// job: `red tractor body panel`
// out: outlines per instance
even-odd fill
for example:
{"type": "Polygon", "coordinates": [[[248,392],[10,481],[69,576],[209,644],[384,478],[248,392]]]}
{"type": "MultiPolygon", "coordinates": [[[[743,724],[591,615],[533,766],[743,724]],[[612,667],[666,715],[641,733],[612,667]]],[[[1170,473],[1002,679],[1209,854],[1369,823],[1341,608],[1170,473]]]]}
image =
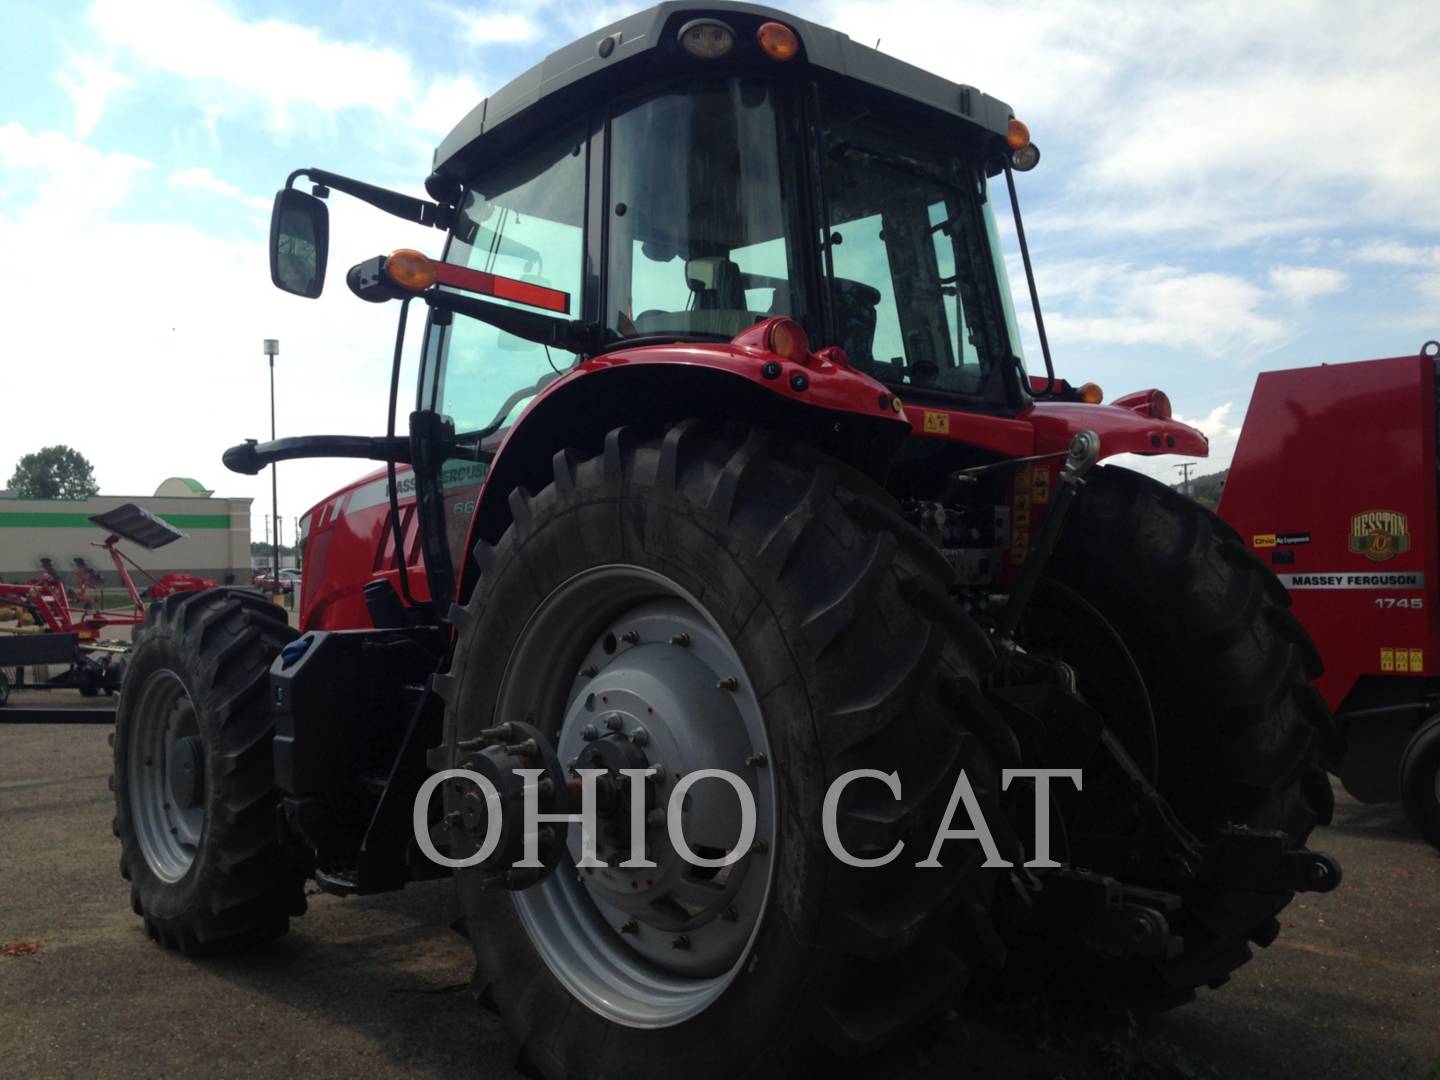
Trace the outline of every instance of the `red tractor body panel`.
{"type": "MultiPolygon", "coordinates": [[[[840,349],[822,349],[799,360],[787,359],[766,349],[768,321],[751,328],[728,344],[669,344],[620,349],[587,359],[540,391],[505,436],[491,465],[466,466],[444,483],[452,528],[473,531],[483,500],[508,498],[509,491],[488,491],[485,481],[499,466],[516,437],[528,425],[546,423],[546,404],[583,379],[601,379],[623,369],[654,368],[722,374],[789,402],[827,412],[909,427],[914,436],[960,443],[1004,457],[1064,453],[1075,433],[1089,429],[1100,435],[1102,458],[1125,452],[1206,455],[1209,446],[1200,431],[1134,408],[1051,401],[1036,402],[1012,418],[929,405],[904,404],[897,412],[892,390],[849,364],[840,349]]],[[[314,506],[303,518],[306,572],[302,582],[301,625],[305,631],[368,628],[370,620],[361,589],[367,582],[384,577],[401,591],[391,527],[385,470],[380,468],[314,506]]],[[[408,467],[397,469],[401,523],[410,591],[418,599],[428,599],[408,467]]],[[[1033,485],[1035,518],[1037,522],[1059,458],[1026,471],[1026,500],[1032,496],[1031,472],[1042,475],[1033,485]]],[[[1017,561],[1025,550],[1025,532],[1018,530],[1017,561]]],[[[653,417],[654,408],[640,404],[636,416],[653,417]]],[[[462,550],[468,550],[476,537],[468,534],[462,550]]]]}
{"type": "Polygon", "coordinates": [[[1259,376],[1218,511],[1290,589],[1294,611],[1317,644],[1326,669],[1318,685],[1328,704],[1337,711],[1362,677],[1431,676],[1440,670],[1440,642],[1436,620],[1436,396],[1433,358],[1413,356],[1263,373],[1259,376]]]}

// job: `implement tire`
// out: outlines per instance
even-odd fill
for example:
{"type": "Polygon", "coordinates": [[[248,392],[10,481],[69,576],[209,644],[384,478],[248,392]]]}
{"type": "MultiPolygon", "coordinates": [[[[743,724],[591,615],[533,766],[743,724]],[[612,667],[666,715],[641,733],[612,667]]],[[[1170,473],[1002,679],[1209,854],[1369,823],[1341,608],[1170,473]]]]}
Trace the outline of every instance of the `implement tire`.
{"type": "Polygon", "coordinates": [[[279,845],[272,746],[275,725],[269,708],[268,669],[283,646],[297,636],[282,611],[253,593],[235,588],[175,594],[152,606],[131,654],[116,712],[113,771],[110,782],[117,805],[112,829],[121,842],[121,873],[131,884],[132,907],[153,940],[189,956],[235,951],[285,934],[290,918],[305,912],[304,871],[279,845]]]}
{"type": "MultiPolygon", "coordinates": [[[[443,680],[449,762],[462,760],[458,745],[495,721],[528,718],[566,749],[568,717],[609,686],[613,710],[625,672],[680,670],[678,652],[726,657],[683,699],[719,719],[690,729],[707,739],[725,726],[730,707],[704,704],[717,693],[753,720],[745,750],[767,749],[768,759],[742,768],[760,793],[761,841],[734,868],[768,884],[751,910],[742,897],[721,918],[754,930],[719,969],[687,981],[674,968],[702,957],[714,921],[677,934],[662,895],[620,929],[597,884],[566,859],[548,880],[519,893],[484,888],[469,870],[457,874],[477,964],[476,987],[505,1017],[527,1062],[545,1077],[726,1078],[805,1068],[827,1052],[848,1060],[879,1048],[943,1009],[977,965],[1003,963],[1004,948],[989,919],[996,878],[973,840],[947,842],[938,869],[917,869],[942,821],[960,769],[964,770],[1007,858],[1019,849],[997,811],[1000,767],[1014,764],[1016,746],[978,690],[993,655],[985,635],[944,597],[950,569],[937,551],[901,519],[883,489],[835,460],[762,431],[689,420],[650,440],[625,427],[612,431],[594,456],[566,450],[554,456],[553,481],[538,493],[512,492],[513,522],[497,545],[475,548],[483,577],[457,620],[460,628],[453,669],[443,680]],[[853,869],[830,855],[822,835],[822,806],[831,781],[860,767],[900,775],[902,799],[872,778],[851,784],[838,803],[837,833],[852,855],[875,858],[905,840],[903,855],[883,868],[853,869]]],[[[645,740],[651,753],[684,724],[656,705],[645,740]]],[[[663,761],[690,770],[717,765],[673,742],[663,761]]]]}
{"type": "Polygon", "coordinates": [[[1428,843],[1440,851],[1440,715],[1427,720],[1413,735],[1402,755],[1399,768],[1402,803],[1408,818],[1428,843]]]}
{"type": "MultiPolygon", "coordinates": [[[[1286,832],[1293,847],[1301,847],[1316,824],[1329,824],[1334,801],[1324,763],[1339,761],[1340,747],[1332,716],[1311,681],[1322,671],[1319,656],[1304,629],[1289,610],[1288,592],[1227,524],[1194,502],[1141,475],[1113,466],[1094,469],[1047,572],[1098,609],[1124,640],[1138,667],[1154,710],[1159,761],[1158,788],[1187,827],[1200,838],[1229,823],[1286,832]]],[[[1172,930],[1185,938],[1185,951],[1172,961],[1107,963],[1105,985],[1125,1005],[1150,1009],[1184,1003],[1198,986],[1217,986],[1251,957],[1250,944],[1268,945],[1280,930],[1276,916],[1294,896],[1216,889],[1192,893],[1172,920],[1172,930]]]]}

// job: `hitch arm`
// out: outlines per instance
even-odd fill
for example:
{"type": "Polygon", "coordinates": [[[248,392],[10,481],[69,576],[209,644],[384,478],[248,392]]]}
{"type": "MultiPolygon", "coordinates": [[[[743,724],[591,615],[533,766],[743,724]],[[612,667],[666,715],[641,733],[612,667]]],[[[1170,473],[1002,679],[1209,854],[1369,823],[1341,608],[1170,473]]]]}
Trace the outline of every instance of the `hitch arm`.
{"type": "Polygon", "coordinates": [[[255,475],[269,465],[280,461],[315,457],[352,458],[409,463],[412,456],[409,437],[376,437],[333,435],[291,437],[260,443],[253,439],[225,450],[222,459],[228,470],[247,475],[255,475]]]}

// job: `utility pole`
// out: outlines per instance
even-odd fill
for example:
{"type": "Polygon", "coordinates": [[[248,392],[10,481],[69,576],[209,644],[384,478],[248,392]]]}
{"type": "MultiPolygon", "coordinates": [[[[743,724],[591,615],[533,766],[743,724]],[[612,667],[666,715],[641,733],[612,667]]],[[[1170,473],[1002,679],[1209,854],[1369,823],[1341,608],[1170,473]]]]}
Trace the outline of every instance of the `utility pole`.
{"type": "Polygon", "coordinates": [[[1185,462],[1174,466],[1178,470],[1182,472],[1182,491],[1185,496],[1190,497],[1191,493],[1190,486],[1190,472],[1195,466],[1195,462],[1185,462]]]}
{"type": "MultiPolygon", "coordinates": [[[[272,541],[272,573],[271,590],[273,595],[278,595],[280,587],[278,575],[280,567],[281,520],[278,511],[278,463],[272,463],[272,519],[274,526],[272,541]]],[[[269,361],[270,387],[271,442],[276,439],[274,373],[274,365],[275,357],[278,353],[278,339],[263,339],[263,350],[269,361]]]]}

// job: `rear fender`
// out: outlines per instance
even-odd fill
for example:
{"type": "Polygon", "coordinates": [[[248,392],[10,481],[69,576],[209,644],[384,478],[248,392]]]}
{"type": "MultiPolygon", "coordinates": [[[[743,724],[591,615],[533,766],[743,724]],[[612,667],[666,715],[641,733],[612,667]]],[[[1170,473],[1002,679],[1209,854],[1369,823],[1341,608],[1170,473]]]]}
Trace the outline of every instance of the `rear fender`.
{"type": "Polygon", "coordinates": [[[781,378],[767,383],[728,366],[599,357],[554,383],[528,407],[499,448],[478,498],[458,569],[460,598],[468,597],[479,571],[469,554],[479,540],[496,544],[512,520],[508,494],[518,486],[535,493],[552,481],[554,454],[569,447],[588,455],[601,451],[607,432],[631,423],[648,432],[658,432],[660,424],[691,417],[742,421],[791,434],[882,481],[895,451],[911,431],[902,414],[894,413],[883,386],[852,370],[840,376],[850,385],[826,387],[814,368],[795,366],[811,381],[804,391],[793,390],[788,369],[781,378]]]}

